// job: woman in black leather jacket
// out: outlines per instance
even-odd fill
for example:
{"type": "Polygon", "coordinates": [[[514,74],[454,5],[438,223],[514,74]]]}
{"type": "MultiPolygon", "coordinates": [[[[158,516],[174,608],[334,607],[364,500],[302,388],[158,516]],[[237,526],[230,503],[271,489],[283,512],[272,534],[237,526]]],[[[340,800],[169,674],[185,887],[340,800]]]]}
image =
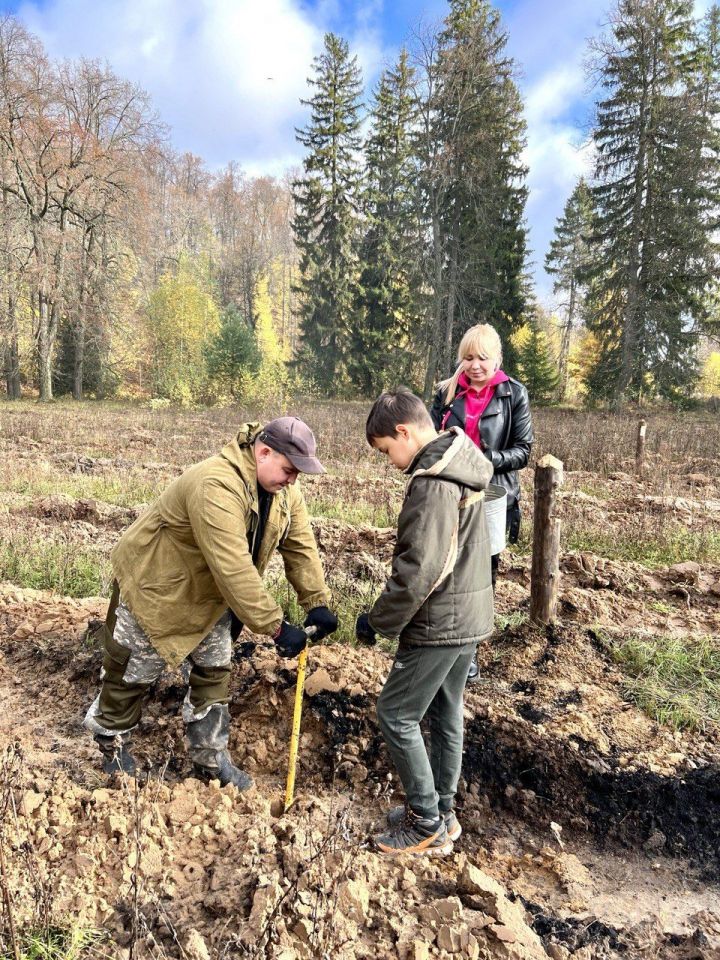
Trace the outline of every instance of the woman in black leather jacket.
{"type": "MultiPolygon", "coordinates": [[[[442,430],[459,425],[493,463],[494,473],[491,482],[507,489],[507,534],[509,543],[517,543],[520,526],[520,492],[518,471],[527,465],[533,441],[532,423],[527,389],[519,382],[501,371],[502,347],[497,331],[489,324],[478,324],[466,330],[458,349],[458,367],[452,377],[440,383],[430,411],[436,429],[442,430]]],[[[492,556],[492,581],[495,586],[499,561],[499,554],[492,556]]],[[[477,666],[474,660],[468,677],[472,681],[477,675],[477,666]]]]}

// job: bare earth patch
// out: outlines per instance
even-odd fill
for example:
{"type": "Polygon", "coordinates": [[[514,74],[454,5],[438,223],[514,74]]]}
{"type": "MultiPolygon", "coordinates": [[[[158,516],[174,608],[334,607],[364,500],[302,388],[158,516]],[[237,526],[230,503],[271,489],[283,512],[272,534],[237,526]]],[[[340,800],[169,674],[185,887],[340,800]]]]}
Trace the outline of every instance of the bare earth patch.
{"type": "Polygon", "coordinates": [[[467,750],[458,812],[465,831],[451,859],[381,862],[366,843],[395,799],[393,782],[374,720],[373,703],[390,663],[388,654],[337,646],[312,648],[300,757],[298,802],[287,815],[272,816],[273,802],[282,796],[295,673],[268,645],[247,634],[240,643],[233,676],[233,755],[252,773],[258,786],[247,795],[188,779],[180,713],[183,689],[179,675],[163,677],[153,694],[135,742],[150,779],[137,793],[128,781],[103,782],[93,742],[79,729],[83,711],[96,689],[100,653],[82,642],[86,622],[103,614],[103,600],[72,601],[4,585],[0,590],[2,633],[0,738],[17,749],[16,770],[5,768],[4,789],[11,789],[16,812],[8,836],[15,918],[30,925],[36,917],[38,888],[54,913],[109,932],[108,956],[123,957],[136,936],[135,955],[218,956],[316,957],[325,949],[342,958],[423,955],[480,957],[611,956],[715,956],[686,952],[698,942],[720,949],[717,822],[701,814],[720,795],[717,736],[670,734],[622,699],[619,671],[585,633],[510,629],[484,648],[481,659],[482,682],[467,697],[467,750]]]}

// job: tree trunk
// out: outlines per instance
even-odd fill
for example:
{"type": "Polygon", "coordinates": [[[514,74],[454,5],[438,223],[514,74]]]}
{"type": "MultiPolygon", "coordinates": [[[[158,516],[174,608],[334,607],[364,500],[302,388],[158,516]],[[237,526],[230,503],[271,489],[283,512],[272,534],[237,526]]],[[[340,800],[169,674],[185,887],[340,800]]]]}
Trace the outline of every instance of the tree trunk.
{"type": "MultiPolygon", "coordinates": [[[[42,224],[38,217],[33,219],[33,239],[36,264],[40,278],[37,293],[37,303],[38,307],[36,341],[40,401],[47,402],[53,400],[52,371],[52,359],[59,318],[59,306],[57,299],[63,276],[64,256],[64,249],[59,247],[53,259],[56,270],[53,286],[48,285],[47,277],[51,259],[47,255],[45,240],[42,235],[42,224]]],[[[63,213],[59,221],[61,236],[59,243],[64,246],[65,217],[63,213]]]]}
{"type": "Polygon", "coordinates": [[[558,398],[560,402],[566,400],[569,382],[569,366],[568,362],[572,327],[574,323],[577,285],[573,275],[570,284],[568,310],[566,320],[562,328],[560,348],[558,361],[559,371],[559,383],[558,398]]]}
{"type": "Polygon", "coordinates": [[[647,199],[645,195],[645,185],[650,176],[648,156],[649,146],[649,127],[652,121],[653,105],[652,99],[655,92],[655,67],[644,83],[638,114],[638,145],[635,167],[633,207],[629,248],[627,305],[625,312],[622,342],[621,369],[615,407],[620,409],[632,387],[640,388],[642,377],[638,383],[636,376],[638,351],[641,347],[640,317],[644,306],[642,299],[642,278],[645,256],[645,230],[647,199]]]}
{"type": "MultiPolygon", "coordinates": [[[[8,400],[19,399],[21,394],[19,359],[18,331],[16,310],[17,278],[12,264],[11,249],[11,235],[8,190],[3,188],[2,195],[3,252],[3,268],[5,287],[7,299],[7,310],[6,323],[4,327],[5,346],[4,357],[4,373],[6,384],[6,392],[8,400]]],[[[5,176],[5,165],[3,161],[3,179],[5,176]]]]}
{"type": "Polygon", "coordinates": [[[80,276],[80,292],[77,318],[73,333],[74,346],[72,396],[74,400],[81,401],[83,396],[84,363],[87,320],[89,273],[92,252],[94,247],[95,233],[94,228],[90,227],[87,231],[87,247],[83,237],[83,245],[80,276]]]}
{"type": "Polygon", "coordinates": [[[84,362],[85,346],[85,326],[84,322],[76,327],[74,334],[73,380],[72,385],[72,396],[74,400],[79,401],[83,399],[84,362]]]}
{"type": "Polygon", "coordinates": [[[53,339],[51,335],[51,320],[52,308],[42,291],[38,295],[38,325],[37,348],[39,388],[40,400],[44,402],[50,401],[53,397],[52,384],[52,357],[53,339]]]}
{"type": "Polygon", "coordinates": [[[430,398],[438,373],[438,351],[437,346],[442,326],[442,235],[439,215],[437,209],[433,213],[432,223],[433,239],[433,265],[434,269],[433,300],[433,314],[430,324],[431,328],[428,332],[428,359],[425,378],[424,391],[426,399],[430,398]]]}
{"type": "Polygon", "coordinates": [[[7,399],[12,400],[20,399],[21,391],[17,321],[14,298],[11,293],[8,297],[8,332],[5,357],[5,374],[7,399]]]}
{"type": "Polygon", "coordinates": [[[455,317],[457,297],[457,245],[453,239],[449,272],[444,336],[443,365],[449,374],[453,372],[455,367],[453,355],[453,344],[455,317]]]}

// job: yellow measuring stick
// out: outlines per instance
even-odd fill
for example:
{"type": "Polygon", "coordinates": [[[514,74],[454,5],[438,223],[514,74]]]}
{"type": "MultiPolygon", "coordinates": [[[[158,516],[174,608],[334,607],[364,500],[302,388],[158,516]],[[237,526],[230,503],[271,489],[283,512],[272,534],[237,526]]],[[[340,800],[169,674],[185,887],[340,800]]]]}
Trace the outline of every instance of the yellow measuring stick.
{"type": "MultiPolygon", "coordinates": [[[[296,686],[288,771],[286,786],[284,811],[287,811],[293,802],[298,751],[299,747],[301,719],[307,661],[308,651],[307,644],[298,657],[298,672],[296,686]]],[[[316,627],[308,627],[305,632],[308,637],[312,636],[316,631],[316,627]]]]}

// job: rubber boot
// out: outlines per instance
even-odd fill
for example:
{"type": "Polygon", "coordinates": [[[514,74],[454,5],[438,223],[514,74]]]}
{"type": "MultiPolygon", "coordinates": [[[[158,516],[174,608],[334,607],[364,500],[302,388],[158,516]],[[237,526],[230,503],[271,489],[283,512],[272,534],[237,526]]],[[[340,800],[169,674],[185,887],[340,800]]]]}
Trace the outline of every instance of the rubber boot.
{"type": "Polygon", "coordinates": [[[186,729],[190,754],[193,761],[194,773],[199,779],[207,780],[216,779],[224,786],[231,784],[241,791],[249,789],[254,783],[249,775],[233,764],[227,749],[230,726],[230,717],[228,705],[222,704],[214,704],[202,719],[187,722],[186,729]]]}
{"type": "Polygon", "coordinates": [[[135,760],[128,748],[129,738],[121,736],[107,736],[96,734],[94,738],[98,745],[103,756],[102,771],[107,774],[124,773],[130,776],[136,776],[136,765],[135,760]]]}

